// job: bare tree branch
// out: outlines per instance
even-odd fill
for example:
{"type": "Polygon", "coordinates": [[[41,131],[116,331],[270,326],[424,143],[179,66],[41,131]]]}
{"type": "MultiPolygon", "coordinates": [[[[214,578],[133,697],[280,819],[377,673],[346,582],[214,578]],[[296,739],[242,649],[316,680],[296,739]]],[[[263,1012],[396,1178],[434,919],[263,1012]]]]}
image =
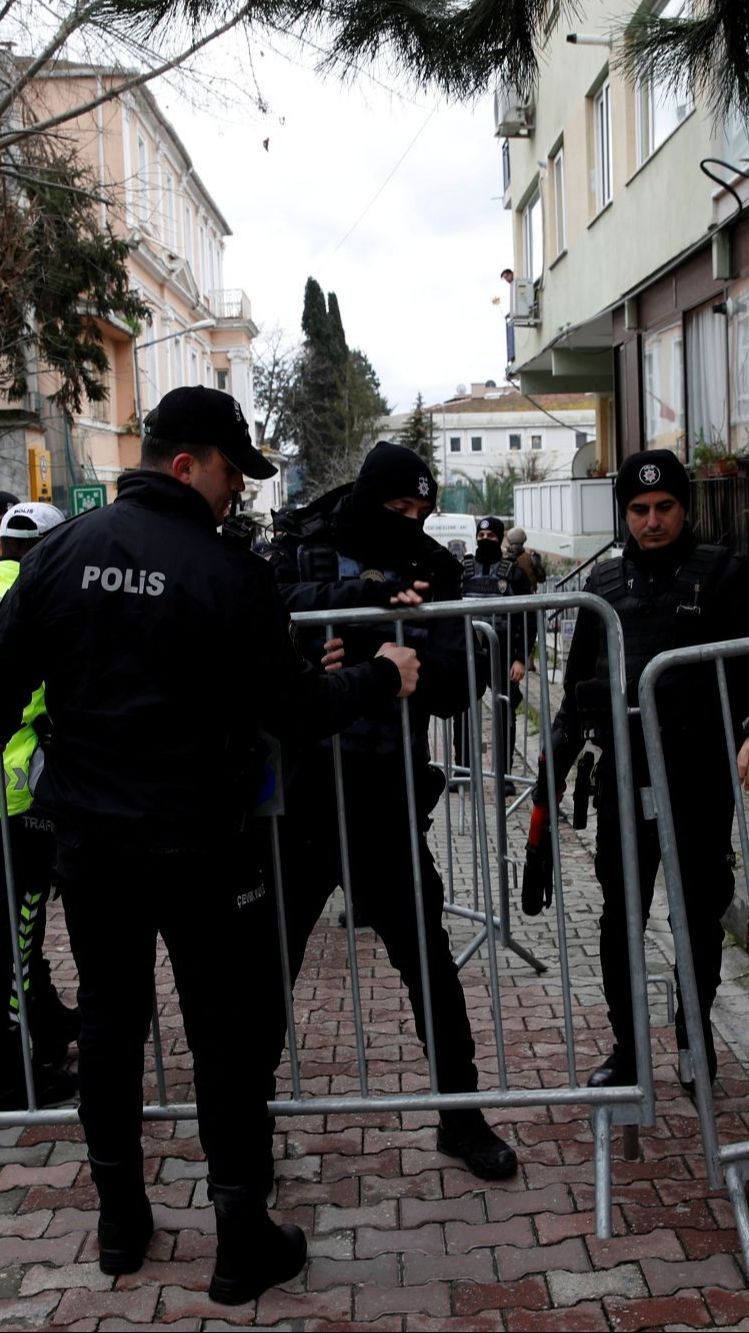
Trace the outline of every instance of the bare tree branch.
{"type": "Polygon", "coordinates": [[[157,67],[133,76],[114,86],[94,99],[41,121],[35,121],[29,125],[0,136],[0,149],[8,148],[26,138],[46,132],[68,121],[72,118],[81,116],[137,87],[142,86],[158,76],[163,75],[176,68],[209,43],[237,26],[245,16],[247,6],[223,25],[200,38],[179,55],[157,67]]]}

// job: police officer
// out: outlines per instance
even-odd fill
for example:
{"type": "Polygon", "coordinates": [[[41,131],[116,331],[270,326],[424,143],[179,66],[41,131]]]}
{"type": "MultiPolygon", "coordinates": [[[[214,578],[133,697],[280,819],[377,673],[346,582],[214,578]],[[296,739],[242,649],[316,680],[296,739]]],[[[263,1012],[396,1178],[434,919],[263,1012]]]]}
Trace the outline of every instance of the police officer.
{"type": "Polygon", "coordinates": [[[58,877],[80,984],[80,1110],[100,1205],[100,1266],[111,1274],[139,1268],[153,1227],[144,1187],[141,1128],[144,1045],[150,1018],[157,931],[168,946],[193,1062],[199,1126],[216,1214],[219,1254],[209,1294],[224,1303],[241,1303],[301,1270],[307,1249],[301,1229],[273,1224],[264,1204],[273,1169],[265,1099],[273,1087],[266,1018],[282,1002],[272,898],[259,867],[262,833],[248,816],[266,774],[262,734],[324,734],[414,688],[415,655],[386,645],[377,659],[326,677],[300,665],[268,564],[216,533],[245,475],[262,478],[276,471],[252,445],[239,403],[217,390],[193,386],[168,393],[146,419],[140,468],[120,477],[117,500],[58,529],[24,560],[19,579],[0,605],[0,741],[14,732],[29,692],[45,679],[52,735],[37,800],[54,815],[58,840],[58,877]]]}
{"type": "MultiPolygon", "coordinates": [[[[503,553],[502,544],[505,527],[502,520],[493,516],[481,518],[477,526],[475,558],[467,568],[463,583],[463,596],[468,597],[487,597],[529,595],[532,590],[527,576],[513,555],[503,553]]],[[[526,618],[521,615],[492,617],[499,636],[499,657],[501,677],[501,693],[509,698],[509,715],[507,703],[502,705],[503,734],[510,772],[515,748],[517,708],[522,700],[520,685],[526,673],[526,662],[535,642],[536,630],[534,621],[528,622],[526,635],[526,618]]],[[[462,766],[469,766],[469,721],[466,713],[455,726],[455,761],[462,766]]],[[[513,795],[516,789],[509,778],[505,783],[505,794],[513,795]]]]}
{"type": "MultiPolygon", "coordinates": [[[[436,502],[437,485],[426,464],[413,450],[383,441],[367,454],[355,483],[338,488],[303,509],[276,514],[273,565],[283,597],[292,611],[417,605],[424,600],[449,600],[460,596],[461,566],[422,529],[436,502]]],[[[426,1039],[400,714],[390,705],[378,719],[349,726],[342,736],[347,827],[353,899],[358,921],[377,931],[408,989],[419,1038],[426,1039]]],[[[445,782],[429,764],[428,726],[430,715],[448,716],[465,709],[468,693],[463,621],[438,620],[406,629],[422,663],[420,682],[410,706],[415,785],[419,812],[418,844],[423,888],[439,1091],[475,1091],[478,1079],[464,996],[442,921],[445,894],[425,838],[431,811],[445,782]]],[[[292,972],[297,975],[309,936],[341,874],[331,749],[321,746],[305,751],[288,789],[284,858],[292,972]]],[[[492,1132],[479,1110],[442,1112],[437,1140],[439,1150],[463,1159],[476,1174],[491,1180],[515,1174],[516,1152],[492,1132]]],[[[339,627],[348,661],[357,661],[371,650],[375,628],[339,627]]],[[[302,642],[309,661],[320,661],[320,639],[306,634],[302,642]]]]}
{"type": "MultiPolygon", "coordinates": [[[[597,564],[586,587],[612,604],[622,621],[628,702],[636,707],[638,682],[648,660],[665,649],[749,636],[749,560],[718,547],[699,545],[687,520],[690,478],[671,450],[655,450],[630,456],[621,467],[616,482],[616,498],[629,533],[621,558],[597,564]]],[[[658,692],[659,713],[709,1068],[714,1078],[717,1066],[709,1013],[721,978],[722,918],[733,896],[731,837],[733,801],[714,671],[711,666],[676,670],[663,676],[658,692]]],[[[607,700],[609,679],[605,632],[598,616],[583,608],[578,615],[564,683],[564,700],[552,727],[555,774],[560,785],[589,732],[601,748],[597,787],[597,829],[595,869],[603,893],[600,950],[604,987],[615,1044],[610,1055],[588,1080],[596,1088],[634,1083],[636,1072],[613,741],[607,700]]],[[[638,853],[643,919],[647,922],[660,855],[656,822],[645,820],[638,792],[650,782],[641,728],[633,719],[631,734],[638,853]]],[[[727,664],[737,749],[742,737],[741,720],[747,713],[746,663],[727,664]]],[[[688,1046],[682,1010],[675,1019],[679,1050],[688,1046]]],[[[539,806],[547,800],[545,775],[535,793],[539,806]]]]}
{"type": "MultiPolygon", "coordinates": [[[[54,840],[52,825],[33,805],[33,795],[43,762],[41,740],[47,732],[43,686],[34,692],[23,711],[22,727],[9,739],[4,752],[5,785],[18,917],[18,936],[23,974],[23,986],[33,1044],[33,1074],[37,1104],[47,1105],[71,1098],[77,1089],[76,1075],[62,1067],[70,1043],[78,1037],[79,1013],[63,1005],[51,980],[50,967],[43,953],[47,901],[53,876],[54,840]]],[[[4,862],[0,860],[0,992],[5,1012],[0,1014],[0,1110],[14,1109],[27,1104],[19,1022],[18,978],[14,978],[11,933],[4,862]]],[[[0,518],[0,597],[4,596],[19,576],[20,564],[46,533],[65,521],[61,511],[49,503],[15,501],[0,518]]],[[[6,493],[0,492],[0,508],[6,493]]]]}

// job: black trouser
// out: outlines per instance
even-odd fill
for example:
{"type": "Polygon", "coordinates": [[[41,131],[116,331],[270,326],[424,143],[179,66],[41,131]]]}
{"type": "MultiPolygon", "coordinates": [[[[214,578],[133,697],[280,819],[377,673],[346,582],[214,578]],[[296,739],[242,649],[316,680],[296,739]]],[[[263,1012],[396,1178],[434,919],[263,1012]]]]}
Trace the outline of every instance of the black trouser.
{"type": "MultiPolygon", "coordinates": [[[[413,876],[403,761],[344,755],[345,795],[352,891],[358,919],[371,926],[382,939],[391,962],[407,986],[419,1038],[425,1042],[424,1003],[419,957],[413,876]]],[[[287,795],[287,814],[281,821],[285,901],[288,925],[290,962],[294,980],[300,970],[307,942],[332,890],[342,882],[336,804],[330,753],[319,749],[298,774],[287,795]]],[[[473,1043],[463,992],[442,920],[445,893],[424,836],[428,821],[422,800],[423,819],[418,835],[439,1091],[476,1091],[477,1081],[473,1043]]]]}
{"type": "MultiPolygon", "coordinates": [[[[44,958],[43,948],[46,920],[46,905],[52,881],[55,852],[54,834],[50,821],[38,815],[32,807],[29,811],[11,816],[9,822],[20,950],[24,967],[25,998],[42,1006],[45,998],[52,990],[49,962],[44,958]]],[[[19,1031],[17,981],[14,977],[12,934],[4,861],[0,855],[0,1072],[0,1079],[8,1066],[21,1057],[10,1052],[17,1043],[19,1031]]]]}
{"type": "MultiPolygon", "coordinates": [[[[731,831],[734,809],[725,753],[710,760],[686,747],[666,749],[671,801],[697,988],[703,1021],[706,1027],[721,975],[723,931],[721,920],[731,901],[734,888],[731,847],[731,831]]],[[[634,1047],[621,847],[613,753],[606,749],[600,763],[595,871],[603,892],[603,913],[601,917],[600,955],[609,1016],[616,1042],[627,1051],[634,1047]]],[[[636,827],[643,925],[648,921],[660,856],[657,823],[644,820],[638,787],[650,783],[644,764],[635,762],[636,827]]],[[[680,1048],[687,1045],[682,1015],[677,1014],[677,1036],[680,1048]]]]}
{"type": "Polygon", "coordinates": [[[265,1197],[271,1165],[266,1101],[274,1089],[271,1048],[267,1035],[268,1015],[283,1004],[277,943],[275,899],[257,871],[258,840],[234,838],[200,850],[150,851],[65,834],[60,837],[58,875],[72,948],[79,974],[81,1116],[91,1156],[103,1162],[135,1160],[140,1150],[144,1048],[151,1018],[157,933],[164,939],[170,956],[188,1043],[192,1054],[200,1136],[212,1177],[220,1184],[246,1184],[265,1197]]]}

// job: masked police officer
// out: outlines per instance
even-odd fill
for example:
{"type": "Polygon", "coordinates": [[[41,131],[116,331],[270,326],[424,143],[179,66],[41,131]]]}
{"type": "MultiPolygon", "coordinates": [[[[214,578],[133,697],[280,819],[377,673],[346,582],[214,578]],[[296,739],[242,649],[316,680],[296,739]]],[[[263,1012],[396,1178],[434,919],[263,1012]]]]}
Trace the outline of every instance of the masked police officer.
{"type": "MultiPolygon", "coordinates": [[[[461,565],[423,531],[423,522],[436,503],[437,485],[425,462],[413,450],[383,441],[367,454],[356,481],[327,494],[301,510],[276,514],[273,565],[286,604],[295,611],[419,604],[423,600],[449,600],[460,596],[461,565]]],[[[350,726],[342,736],[348,838],[353,899],[358,923],[370,925],[381,937],[391,960],[407,985],[419,1038],[426,1039],[400,713],[390,706],[377,719],[350,726]]],[[[410,707],[415,786],[420,818],[418,833],[434,1023],[438,1088],[443,1092],[474,1091],[478,1085],[474,1048],[463,992],[442,923],[444,891],[426,840],[430,812],[441,791],[440,774],[429,766],[428,726],[430,715],[449,716],[466,708],[468,689],[463,621],[436,620],[407,630],[407,641],[415,646],[423,670],[410,707]]],[[[287,794],[285,872],[292,970],[298,973],[309,934],[341,876],[331,749],[317,746],[304,753],[287,794]]],[[[515,1174],[516,1152],[492,1132],[479,1110],[443,1111],[437,1141],[439,1150],[463,1159],[476,1174],[491,1180],[515,1174]]],[[[356,661],[370,651],[376,629],[344,626],[341,630],[347,661],[356,661]]],[[[302,638],[309,661],[319,661],[321,644],[312,636],[302,638]]]]}
{"type": "Polygon", "coordinates": [[[271,1222],[264,1202],[273,1175],[266,1103],[273,1081],[265,1027],[275,1004],[283,1008],[276,948],[275,908],[259,868],[262,834],[248,816],[266,775],[262,729],[278,736],[324,734],[414,688],[415,654],[386,644],[378,658],[325,677],[302,666],[293,650],[287,618],[267,563],[216,533],[244,476],[266,477],[276,470],[252,445],[240,405],[227,394],[198,386],[169,392],[146,419],[140,468],[120,477],[117,501],[59,528],[23,561],[19,579],[0,605],[0,742],[15,730],[28,695],[44,678],[53,733],[36,799],[54,816],[58,840],[58,877],[80,985],[80,1110],[100,1205],[100,1265],[109,1274],[139,1268],[153,1227],[144,1185],[141,1130],[144,1042],[149,1028],[157,931],[168,946],[193,1062],[198,1118],[217,1221],[218,1255],[210,1296],[225,1303],[241,1303],[301,1270],[307,1249],[301,1230],[271,1222]]]}
{"type": "MultiPolygon", "coordinates": [[[[690,478],[671,450],[654,450],[628,457],[616,480],[616,499],[629,531],[622,557],[597,564],[586,589],[606,599],[618,613],[623,629],[628,703],[637,706],[637,687],[644,667],[656,654],[666,649],[749,636],[749,560],[719,547],[699,545],[687,520],[690,478]]],[[[717,1070],[709,1015],[720,980],[723,932],[721,921],[733,895],[731,835],[733,800],[714,670],[711,665],[666,672],[658,688],[658,706],[709,1067],[713,1078],[717,1070]]],[[[561,785],[588,732],[601,748],[597,784],[597,831],[595,869],[603,894],[600,947],[603,982],[615,1044],[609,1057],[588,1079],[592,1087],[628,1085],[636,1078],[624,893],[612,731],[606,703],[609,680],[605,632],[595,613],[579,610],[564,682],[564,700],[552,727],[555,775],[561,785]]],[[[631,734],[639,870],[644,922],[649,913],[660,854],[656,821],[645,821],[638,790],[650,783],[641,726],[633,719],[631,734]]],[[[745,660],[727,664],[737,749],[742,739],[741,721],[749,711],[745,660]]],[[[675,1018],[679,1050],[688,1046],[682,1011],[675,1018]]],[[[546,803],[546,781],[542,775],[536,793],[537,805],[546,803]]]]}
{"type": "MultiPolygon", "coordinates": [[[[500,518],[488,516],[479,520],[476,534],[477,542],[475,554],[463,580],[463,594],[466,598],[529,595],[532,589],[529,579],[513,553],[503,551],[504,524],[500,518]]],[[[517,709],[522,699],[520,684],[526,675],[526,663],[535,643],[536,629],[534,617],[527,623],[523,615],[495,615],[491,618],[499,636],[500,690],[510,703],[502,705],[503,736],[508,759],[507,770],[511,771],[515,746],[517,709]]],[[[464,715],[455,726],[455,757],[458,764],[469,767],[469,731],[468,716],[464,715]]],[[[505,794],[515,794],[514,784],[508,778],[505,783],[505,794]]]]}

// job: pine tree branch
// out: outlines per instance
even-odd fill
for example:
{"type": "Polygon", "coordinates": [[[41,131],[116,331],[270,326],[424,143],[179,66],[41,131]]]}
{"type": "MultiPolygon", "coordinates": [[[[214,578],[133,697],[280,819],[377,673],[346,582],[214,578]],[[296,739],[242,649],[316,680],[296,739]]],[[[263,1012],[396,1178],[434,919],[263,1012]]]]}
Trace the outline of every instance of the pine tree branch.
{"type": "Polygon", "coordinates": [[[736,112],[746,118],[749,114],[749,6],[742,0],[696,0],[694,17],[663,18],[648,12],[636,14],[622,33],[621,51],[615,63],[630,81],[651,79],[675,95],[689,89],[695,98],[705,104],[717,118],[736,112]]]}

